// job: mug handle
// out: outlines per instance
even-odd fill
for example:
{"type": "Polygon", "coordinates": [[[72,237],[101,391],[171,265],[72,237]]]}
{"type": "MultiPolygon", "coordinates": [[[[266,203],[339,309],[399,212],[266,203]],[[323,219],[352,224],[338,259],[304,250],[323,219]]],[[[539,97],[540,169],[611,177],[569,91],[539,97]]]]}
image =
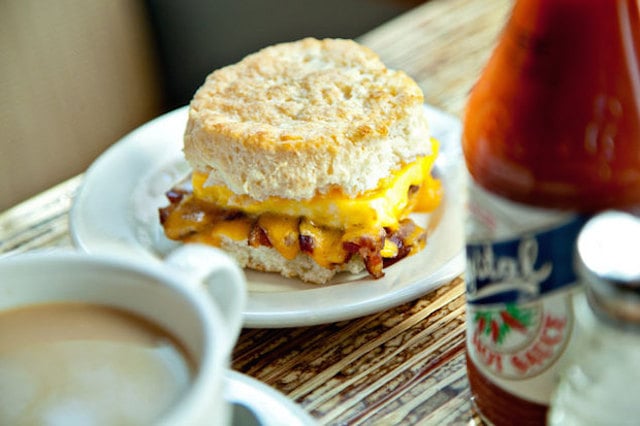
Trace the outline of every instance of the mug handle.
{"type": "Polygon", "coordinates": [[[229,351],[233,347],[242,327],[242,317],[247,297],[247,290],[244,274],[234,260],[219,249],[201,244],[184,244],[169,254],[165,260],[170,265],[177,268],[196,280],[191,281],[197,284],[203,283],[211,296],[211,300],[218,308],[229,327],[229,351]]]}

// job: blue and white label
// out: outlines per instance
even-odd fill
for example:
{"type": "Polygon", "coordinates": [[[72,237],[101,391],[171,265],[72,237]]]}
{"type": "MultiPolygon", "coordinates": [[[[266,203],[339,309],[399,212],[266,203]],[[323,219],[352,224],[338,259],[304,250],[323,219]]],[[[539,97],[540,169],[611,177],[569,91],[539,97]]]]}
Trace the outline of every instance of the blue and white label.
{"type": "Polygon", "coordinates": [[[574,297],[580,292],[574,265],[575,245],[578,234],[589,217],[567,212],[537,208],[512,202],[489,193],[472,184],[469,192],[466,253],[467,257],[466,289],[467,305],[467,351],[472,362],[487,379],[509,392],[530,401],[546,405],[565,361],[572,348],[571,341],[575,331],[573,308],[574,297]]]}
{"type": "Polygon", "coordinates": [[[519,237],[503,241],[487,241],[479,243],[468,243],[466,247],[467,259],[467,274],[466,278],[468,302],[476,304],[511,303],[522,303],[531,301],[564,287],[575,283],[574,260],[575,240],[586,220],[583,216],[572,216],[568,222],[538,233],[527,233],[519,237]]]}

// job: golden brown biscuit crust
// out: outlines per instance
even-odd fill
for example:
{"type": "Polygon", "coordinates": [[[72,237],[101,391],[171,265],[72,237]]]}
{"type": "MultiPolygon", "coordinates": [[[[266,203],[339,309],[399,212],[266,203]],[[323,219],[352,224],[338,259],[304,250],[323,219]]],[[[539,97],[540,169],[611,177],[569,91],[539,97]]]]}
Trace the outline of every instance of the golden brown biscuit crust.
{"type": "Polygon", "coordinates": [[[389,70],[371,50],[350,40],[332,39],[319,40],[308,38],[295,42],[275,45],[248,56],[239,63],[218,70],[210,74],[191,102],[185,138],[185,156],[194,168],[209,173],[209,183],[224,183],[234,192],[249,195],[259,200],[271,196],[295,199],[305,199],[336,186],[351,196],[376,187],[379,180],[404,163],[430,153],[429,135],[422,107],[423,95],[417,84],[403,72],[389,70]]]}

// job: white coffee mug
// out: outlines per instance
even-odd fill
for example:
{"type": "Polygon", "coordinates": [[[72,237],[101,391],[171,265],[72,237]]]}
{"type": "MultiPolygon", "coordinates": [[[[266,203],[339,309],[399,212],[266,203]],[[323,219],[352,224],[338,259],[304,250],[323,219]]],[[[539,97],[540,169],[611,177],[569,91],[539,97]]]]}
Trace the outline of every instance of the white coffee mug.
{"type": "MultiPolygon", "coordinates": [[[[168,425],[230,424],[230,404],[224,400],[223,390],[225,372],[229,367],[231,352],[242,326],[242,313],[246,300],[246,286],[243,273],[230,258],[217,249],[196,245],[185,245],[168,257],[164,263],[136,263],[122,258],[81,254],[74,252],[56,252],[23,254],[0,260],[0,315],[24,307],[63,302],[80,303],[110,306],[140,316],[164,329],[181,343],[195,365],[193,375],[170,406],[162,409],[162,415],[152,423],[168,425]]],[[[60,423],[73,424],[72,419],[60,423]]],[[[21,402],[8,401],[14,405],[21,402]]]]}

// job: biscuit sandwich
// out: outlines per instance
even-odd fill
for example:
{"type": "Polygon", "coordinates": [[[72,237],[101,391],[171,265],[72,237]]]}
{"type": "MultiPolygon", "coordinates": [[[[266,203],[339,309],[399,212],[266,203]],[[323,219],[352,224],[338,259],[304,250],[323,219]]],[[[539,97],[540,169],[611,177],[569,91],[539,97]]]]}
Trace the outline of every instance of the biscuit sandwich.
{"type": "Polygon", "coordinates": [[[383,277],[385,267],[425,248],[427,233],[408,216],[416,210],[428,211],[436,208],[442,195],[439,181],[431,176],[431,170],[437,154],[437,143],[430,135],[423,107],[423,95],[418,85],[403,72],[387,69],[375,52],[348,39],[307,39],[267,47],[209,75],[190,103],[183,152],[193,171],[188,182],[173,188],[167,194],[169,205],[160,209],[160,219],[167,237],[174,240],[203,243],[219,247],[234,257],[242,267],[273,272],[312,283],[325,284],[337,273],[344,271],[355,274],[365,271],[374,278],[383,277]]]}

